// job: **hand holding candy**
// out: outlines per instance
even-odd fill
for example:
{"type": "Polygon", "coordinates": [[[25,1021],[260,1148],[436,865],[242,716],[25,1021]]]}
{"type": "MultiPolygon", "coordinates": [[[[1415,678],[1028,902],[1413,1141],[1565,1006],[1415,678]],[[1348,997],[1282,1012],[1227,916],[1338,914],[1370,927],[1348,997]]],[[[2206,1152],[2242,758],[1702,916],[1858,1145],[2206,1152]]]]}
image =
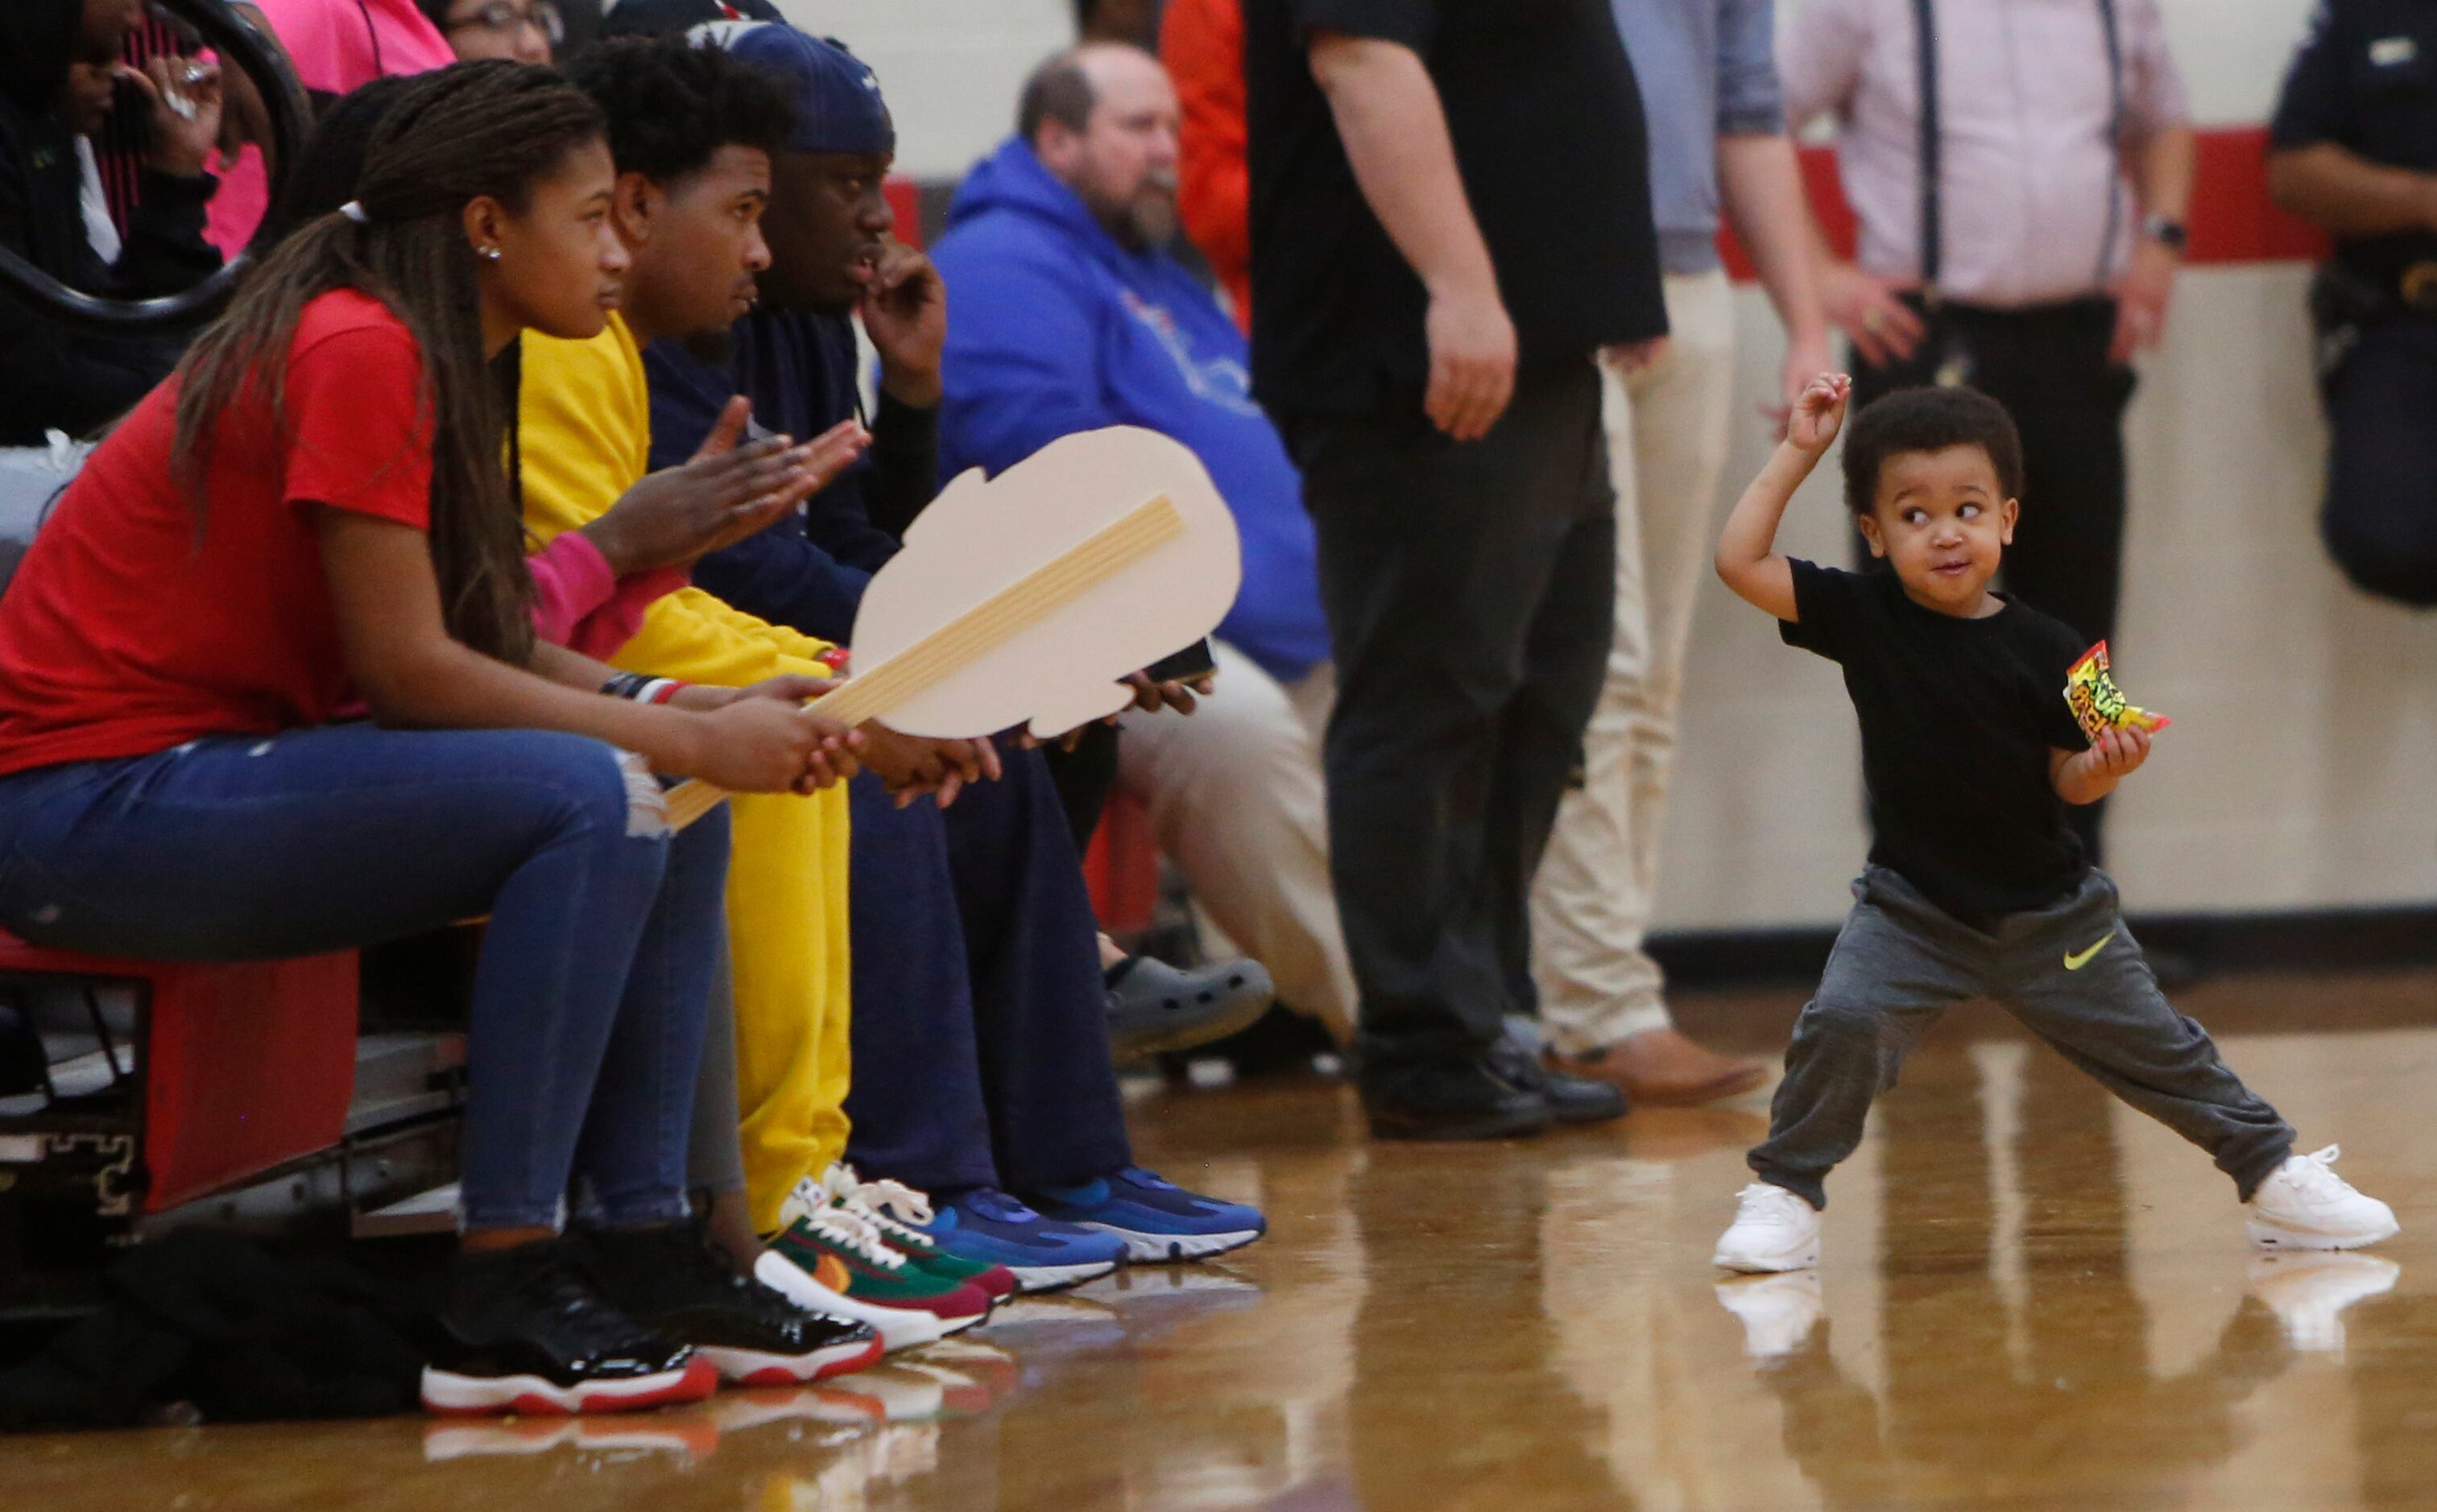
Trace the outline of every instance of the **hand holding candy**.
{"type": "Polygon", "coordinates": [[[2137,722],[2105,731],[2091,746],[2088,757],[2095,772],[2112,779],[2119,779],[2130,774],[2145,763],[2151,750],[2153,738],[2148,730],[2137,722]]]}

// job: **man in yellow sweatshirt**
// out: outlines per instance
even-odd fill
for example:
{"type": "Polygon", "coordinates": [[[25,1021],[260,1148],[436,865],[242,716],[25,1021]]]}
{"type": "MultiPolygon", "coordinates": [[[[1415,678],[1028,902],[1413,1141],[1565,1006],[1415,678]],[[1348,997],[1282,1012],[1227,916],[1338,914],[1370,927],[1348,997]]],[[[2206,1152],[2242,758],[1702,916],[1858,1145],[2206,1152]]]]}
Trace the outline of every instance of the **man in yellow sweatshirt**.
{"type": "MultiPolygon", "coordinates": [[[[751,305],[753,273],[768,260],[757,223],[767,191],[770,149],[785,136],[789,118],[785,91],[718,51],[636,41],[603,47],[570,72],[607,107],[620,176],[613,223],[634,257],[622,313],[595,339],[572,343],[528,334],[521,346],[517,446],[528,529],[542,542],[598,517],[647,472],[651,414],[639,341],[722,329],[751,305]],[[675,95],[698,106],[686,112],[653,107],[675,95]]],[[[961,1267],[824,1199],[807,1199],[845,1151],[849,1074],[848,807],[842,788],[812,796],[733,796],[734,843],[728,895],[735,981],[742,1135],[753,1228],[766,1234],[793,1224],[791,1253],[815,1258],[810,1272],[771,1252],[761,1256],[755,1274],[804,1304],[870,1321],[893,1348],[982,1320],[991,1298],[961,1267]]],[[[759,620],[690,585],[656,601],[615,661],[622,669],[682,681],[744,686],[778,674],[831,675],[831,644],[759,620]]],[[[981,773],[972,743],[919,741],[869,727],[869,763],[900,791],[920,791],[981,773]]]]}

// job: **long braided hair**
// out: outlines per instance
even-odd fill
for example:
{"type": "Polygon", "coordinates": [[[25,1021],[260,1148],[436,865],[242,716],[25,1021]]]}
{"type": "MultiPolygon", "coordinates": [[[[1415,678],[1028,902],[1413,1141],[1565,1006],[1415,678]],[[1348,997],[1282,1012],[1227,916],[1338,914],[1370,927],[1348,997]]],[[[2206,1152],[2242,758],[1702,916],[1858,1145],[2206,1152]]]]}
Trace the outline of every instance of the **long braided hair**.
{"type": "Polygon", "coordinates": [[[219,418],[244,394],[282,414],[287,359],[304,306],[319,295],[343,287],[378,298],[406,325],[421,351],[421,409],[431,434],[430,550],[448,631],[458,641],[517,666],[533,652],[533,583],[525,565],[520,513],[504,461],[509,404],[486,371],[475,256],[462,225],[463,208],[477,197],[494,197],[513,214],[524,211],[531,183],[556,168],[572,149],[605,136],[600,108],[550,69],[503,61],[454,65],[411,81],[373,131],[355,193],[364,222],[334,211],[295,228],[247,282],[229,310],[194,342],[180,369],[174,468],[201,509],[219,418]]]}

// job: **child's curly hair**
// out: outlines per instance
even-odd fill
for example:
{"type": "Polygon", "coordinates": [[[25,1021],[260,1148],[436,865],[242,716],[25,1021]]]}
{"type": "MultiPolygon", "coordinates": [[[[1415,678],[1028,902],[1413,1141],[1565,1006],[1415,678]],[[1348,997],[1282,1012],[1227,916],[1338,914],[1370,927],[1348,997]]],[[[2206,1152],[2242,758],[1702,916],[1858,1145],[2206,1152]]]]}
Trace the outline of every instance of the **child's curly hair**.
{"type": "Polygon", "coordinates": [[[1871,513],[1884,465],[1891,455],[1941,451],[1958,445],[1977,445],[1988,455],[2005,497],[2020,499],[2024,485],[2023,449],[2017,427],[2003,405],[1984,394],[1966,388],[1926,387],[1895,391],[1861,408],[1846,430],[1842,458],[1846,502],[1855,515],[1871,513]]]}

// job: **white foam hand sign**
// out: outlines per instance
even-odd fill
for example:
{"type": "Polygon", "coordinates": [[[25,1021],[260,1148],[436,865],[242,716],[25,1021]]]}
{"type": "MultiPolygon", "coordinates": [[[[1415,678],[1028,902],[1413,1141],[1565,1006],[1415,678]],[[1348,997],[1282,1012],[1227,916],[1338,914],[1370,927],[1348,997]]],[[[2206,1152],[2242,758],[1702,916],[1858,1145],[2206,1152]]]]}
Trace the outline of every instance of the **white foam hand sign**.
{"type": "Polygon", "coordinates": [[[1209,634],[1235,601],[1242,573],[1236,524],[1210,477],[1190,450],[1168,436],[1120,426],[1062,438],[991,479],[971,470],[954,480],[907,530],[903,549],[872,580],[863,599],[852,643],[858,683],[879,680],[891,665],[947,654],[956,667],[888,699],[883,717],[893,729],[938,738],[976,738],[1025,723],[1047,739],[1124,708],[1133,694],[1119,679],[1209,634]]]}
{"type": "MultiPolygon", "coordinates": [[[[1036,737],[1049,739],[1123,709],[1134,696],[1122,678],[1208,635],[1233,604],[1242,577],[1236,524],[1207,472],[1187,447],[1155,431],[1119,426],[1062,438],[991,479],[971,471],[956,478],[910,527],[903,548],[868,585],[853,631],[854,677],[815,702],[814,708],[851,726],[876,718],[904,734],[943,739],[979,739],[1026,723],[1036,737]]],[[[719,800],[718,790],[690,782],[671,794],[673,821],[683,825],[719,800]]]]}

